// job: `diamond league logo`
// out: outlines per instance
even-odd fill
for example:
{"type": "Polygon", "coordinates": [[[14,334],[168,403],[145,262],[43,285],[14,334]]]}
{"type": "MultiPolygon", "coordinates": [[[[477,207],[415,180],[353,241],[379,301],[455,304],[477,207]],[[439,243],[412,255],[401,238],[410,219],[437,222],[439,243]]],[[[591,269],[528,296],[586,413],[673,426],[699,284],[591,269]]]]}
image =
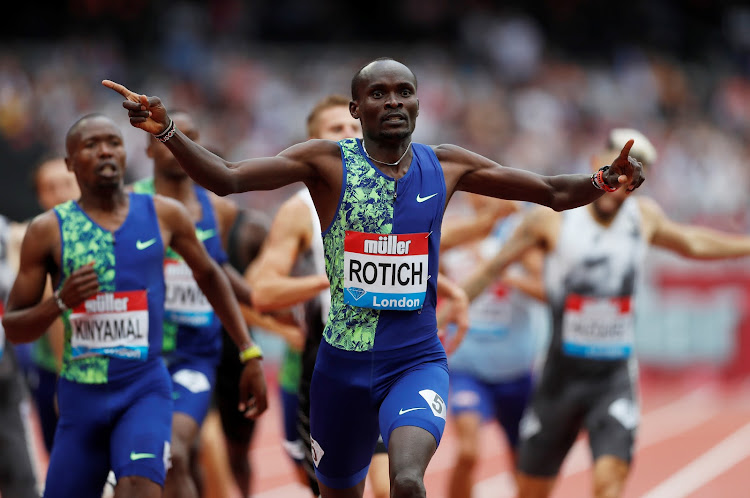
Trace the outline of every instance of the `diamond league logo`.
{"type": "Polygon", "coordinates": [[[362,297],[367,293],[367,291],[361,288],[353,287],[349,287],[351,288],[347,288],[347,290],[352,296],[355,300],[359,300],[362,297]]]}

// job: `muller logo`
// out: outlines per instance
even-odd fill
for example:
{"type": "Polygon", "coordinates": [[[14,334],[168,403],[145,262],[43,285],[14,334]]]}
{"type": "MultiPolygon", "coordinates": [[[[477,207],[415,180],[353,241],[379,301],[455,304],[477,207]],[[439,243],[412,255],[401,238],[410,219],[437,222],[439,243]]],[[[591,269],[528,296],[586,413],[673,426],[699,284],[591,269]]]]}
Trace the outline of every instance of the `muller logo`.
{"type": "Polygon", "coordinates": [[[409,254],[409,247],[413,240],[398,240],[398,235],[380,235],[377,240],[364,240],[364,253],[369,254],[373,254],[404,255],[409,254]]]}
{"type": "Polygon", "coordinates": [[[117,298],[113,293],[103,293],[97,295],[95,299],[90,299],[85,302],[85,309],[87,313],[124,312],[128,310],[127,306],[129,298],[127,297],[117,298]]]}

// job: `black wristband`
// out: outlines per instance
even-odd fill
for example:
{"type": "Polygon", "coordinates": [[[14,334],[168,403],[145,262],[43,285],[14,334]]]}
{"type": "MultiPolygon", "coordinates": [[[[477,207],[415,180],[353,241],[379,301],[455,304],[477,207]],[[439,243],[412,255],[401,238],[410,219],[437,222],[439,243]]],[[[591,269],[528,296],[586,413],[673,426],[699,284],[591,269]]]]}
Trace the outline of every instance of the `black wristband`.
{"type": "Polygon", "coordinates": [[[176,127],[172,119],[165,130],[158,134],[153,135],[157,140],[163,143],[167,142],[174,135],[176,131],[176,127]]]}

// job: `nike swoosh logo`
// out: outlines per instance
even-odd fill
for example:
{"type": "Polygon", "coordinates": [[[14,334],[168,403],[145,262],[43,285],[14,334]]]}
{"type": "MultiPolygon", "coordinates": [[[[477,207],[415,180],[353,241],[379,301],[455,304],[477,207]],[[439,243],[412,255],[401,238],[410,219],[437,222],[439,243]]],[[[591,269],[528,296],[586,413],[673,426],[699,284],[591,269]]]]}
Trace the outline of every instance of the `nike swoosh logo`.
{"type": "Polygon", "coordinates": [[[399,415],[401,415],[405,413],[417,410],[424,410],[427,408],[423,407],[418,407],[416,408],[412,408],[404,410],[405,409],[400,409],[399,411],[399,415]]]}
{"type": "Polygon", "coordinates": [[[131,461],[134,461],[142,459],[151,458],[156,458],[156,455],[151,453],[136,453],[132,451],[131,452],[130,457],[131,461]]]}
{"type": "Polygon", "coordinates": [[[216,230],[214,229],[205,230],[199,229],[197,227],[196,232],[197,238],[202,242],[211,238],[215,236],[216,234],[216,230]]]}
{"type": "Polygon", "coordinates": [[[136,244],[136,248],[139,250],[143,250],[151,246],[156,243],[156,238],[154,238],[144,242],[137,240],[136,244]]]}
{"type": "Polygon", "coordinates": [[[421,203],[426,201],[437,195],[437,193],[434,193],[434,194],[425,197],[421,197],[418,193],[416,200],[417,200],[417,202],[421,203]]]}

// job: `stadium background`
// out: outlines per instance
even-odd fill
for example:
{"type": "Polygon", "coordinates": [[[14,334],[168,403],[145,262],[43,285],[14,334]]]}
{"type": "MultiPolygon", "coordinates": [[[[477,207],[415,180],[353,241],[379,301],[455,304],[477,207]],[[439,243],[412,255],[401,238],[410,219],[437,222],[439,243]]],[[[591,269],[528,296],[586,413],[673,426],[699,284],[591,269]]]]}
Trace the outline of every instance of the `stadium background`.
{"type": "MultiPolygon", "coordinates": [[[[0,212],[18,221],[38,213],[29,173],[41,157],[64,154],[64,132],[82,114],[99,110],[115,119],[125,132],[130,180],[149,174],[151,164],[144,154],[146,135],[128,125],[118,96],[98,84],[104,77],[118,81],[133,89],[162,97],[168,107],[188,109],[198,120],[204,142],[230,160],[275,153],[305,137],[304,119],[315,100],[332,90],[347,94],[352,73],[367,60],[389,55],[408,64],[418,76],[421,111],[414,139],[427,143],[457,143],[511,166],[549,174],[587,171],[589,157],[603,142],[606,131],[613,126],[637,127],[651,138],[660,154],[641,193],[655,197],[671,218],[746,234],[749,228],[747,191],[750,177],[750,9],[738,2],[655,0],[616,4],[591,0],[483,1],[415,0],[367,2],[280,0],[273,2],[216,1],[72,0],[45,4],[18,3],[16,13],[0,34],[0,212]]],[[[640,293],[637,347],[645,371],[680,372],[698,370],[712,376],[742,378],[750,368],[750,276],[746,260],[696,264],[654,250],[640,293]]],[[[236,202],[272,213],[296,186],[276,191],[237,195],[236,202]]]]}

